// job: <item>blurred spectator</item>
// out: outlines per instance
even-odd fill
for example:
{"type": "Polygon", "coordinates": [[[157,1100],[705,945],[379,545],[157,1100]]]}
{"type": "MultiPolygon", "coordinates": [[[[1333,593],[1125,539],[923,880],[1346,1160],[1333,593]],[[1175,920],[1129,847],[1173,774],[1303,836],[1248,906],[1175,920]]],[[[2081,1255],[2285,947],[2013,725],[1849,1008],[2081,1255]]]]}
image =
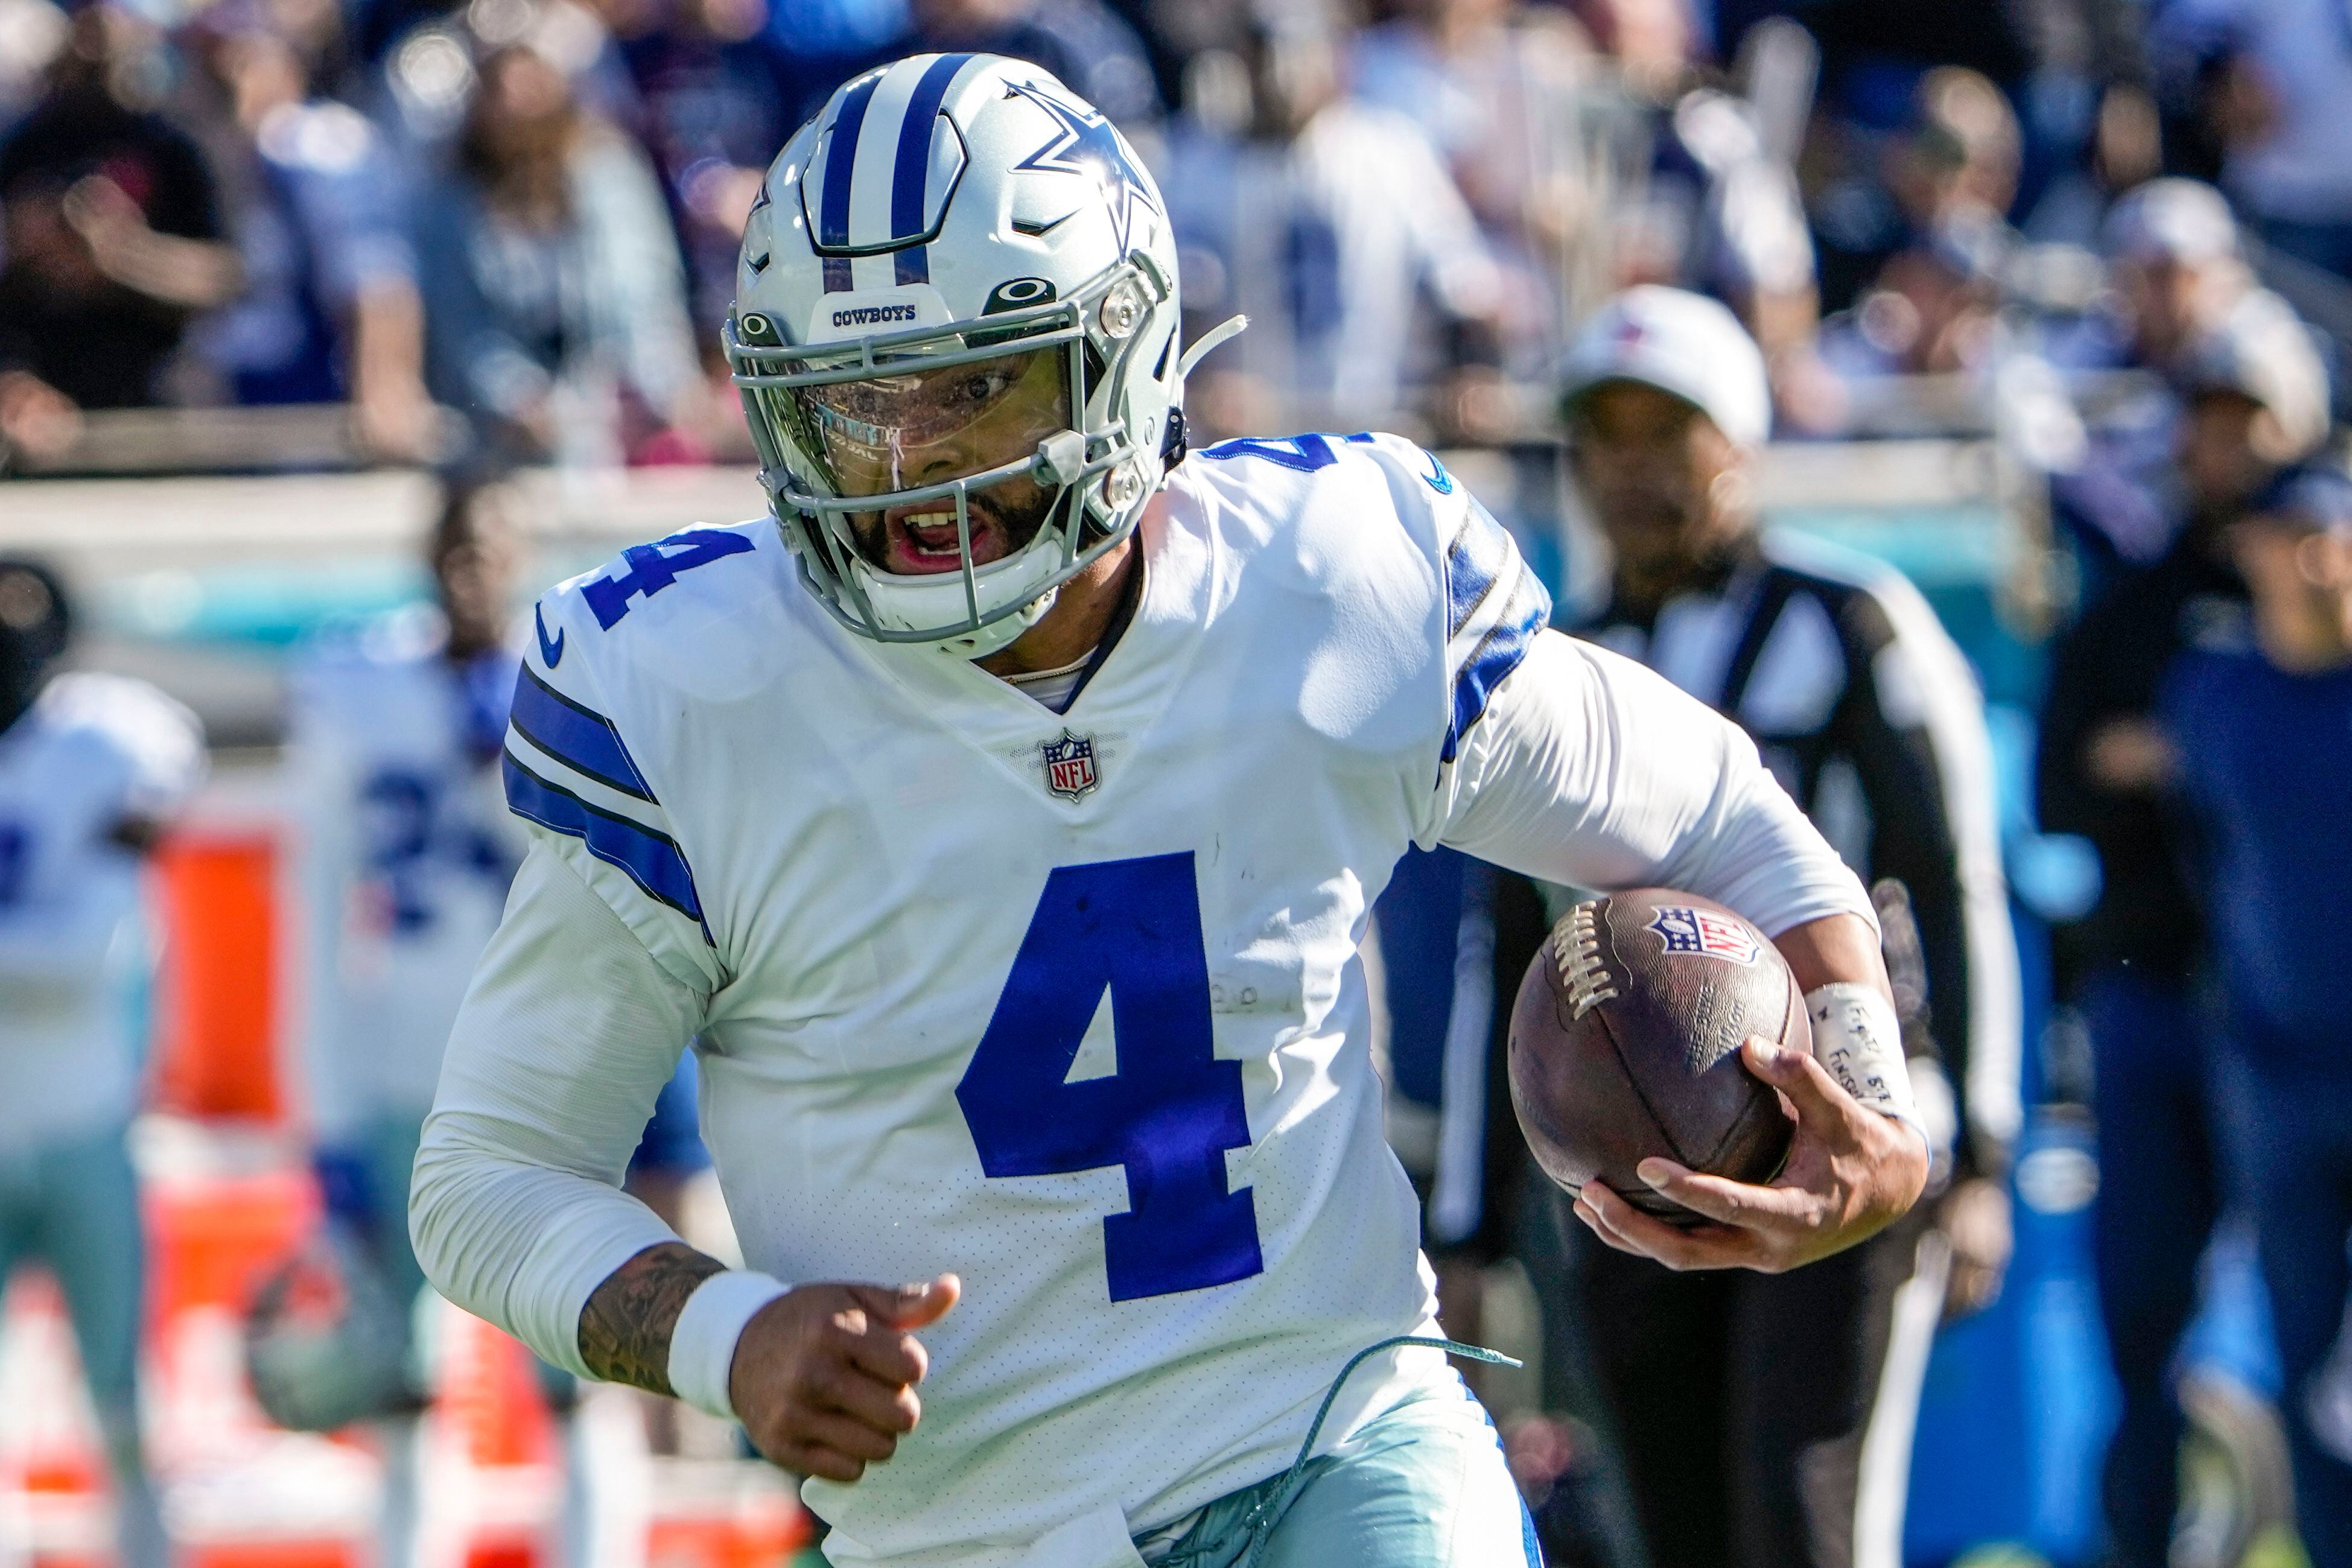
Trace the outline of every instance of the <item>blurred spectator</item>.
{"type": "Polygon", "coordinates": [[[141,1443],[138,1389],[144,1250],[138,1191],[124,1137],[138,1108],[142,1046],[131,1023],[157,948],[142,891],[144,858],[203,779],[206,757],[194,716],[144,683],[91,673],[53,674],[71,644],[72,619],[58,579],[33,561],[0,559],[0,1290],[21,1263],[45,1263],[61,1286],[118,1491],[120,1549],[127,1568],[164,1568],[169,1552],[141,1443]]]}
{"type": "Polygon", "coordinates": [[[2183,880],[2184,849],[2162,803],[2170,762],[2153,719],[2161,676],[2181,648],[2244,622],[2244,588],[2226,552],[2227,528],[2279,466],[2315,446],[2327,428],[2316,359],[2301,333],[2282,340],[2256,323],[2224,324],[2189,351],[2168,509],[2179,520],[2168,548],[2154,567],[2122,579],[2058,643],[2040,730],[2037,793],[2042,828],[2088,836],[2100,856],[2103,888],[2090,916],[2062,934],[2065,993],[2081,1010],[2091,1039],[2103,1171],[2095,1221],[2095,1264],[2110,1353],[2123,1398],[2106,1463],[2105,1491],[2109,1529],[2124,1568],[2165,1563],[2177,1508],[2181,1414],[2170,1381],[2176,1349],[2196,1304],[2198,1262],[2219,1210],[2220,1185],[2210,1123],[2211,1051],[2192,986],[2203,946],[2199,906],[2183,880]]]}
{"type": "Polygon", "coordinates": [[[2346,779],[2352,777],[2352,484],[2338,468],[2313,466],[2284,472],[2230,529],[2229,549],[2251,592],[2251,639],[2208,632],[2172,667],[2159,701],[2162,727],[2197,843],[2222,1010],[2219,1048],[2222,1142],[2252,1219],[2278,1350],[2298,1529],[2313,1568],[2352,1568],[2352,1457],[2331,1449],[2316,1429],[2325,1364],[2352,1290],[2346,1239],[2352,1231],[2352,1060],[2346,1055],[2342,980],[2352,966],[2352,815],[2344,810],[2346,779]]]}
{"type": "Polygon", "coordinates": [[[2176,104],[2184,99],[2220,154],[2220,179],[2267,245],[2341,277],[2352,278],[2352,22],[2336,0],[2174,0],[2158,10],[2153,28],[2176,104]]]}
{"type": "Polygon", "coordinates": [[[1824,323],[1820,351],[1824,363],[1846,383],[1849,398],[1864,393],[1868,382],[1885,377],[1960,373],[1985,369],[1996,327],[2006,235],[2000,225],[1979,214],[1963,213],[1944,219],[1888,258],[1873,285],[1853,308],[1824,323]]]}
{"type": "Polygon", "coordinates": [[[1346,429],[1393,419],[1410,390],[1435,385],[1461,366],[1492,366],[1499,355],[1500,272],[1468,208],[1419,127],[1399,114],[1340,96],[1339,37],[1326,17],[1304,6],[1277,24],[1254,24],[1242,57],[1220,56],[1171,140],[1171,177],[1162,183],[1183,257],[1188,339],[1238,310],[1249,314],[1254,329],[1208,364],[1188,390],[1188,411],[1207,435],[1330,423],[1346,429]]]}
{"type": "Polygon", "coordinates": [[[240,298],[203,323],[196,335],[201,352],[224,376],[236,401],[247,404],[351,402],[362,444],[378,455],[415,461],[432,455],[436,416],[422,379],[423,315],[404,211],[404,183],[380,133],[350,106],[311,97],[305,58],[251,0],[220,0],[204,17],[203,54],[231,108],[233,166],[226,170],[247,284],[240,298]]]}
{"type": "Polygon", "coordinates": [[[1143,148],[1156,129],[1162,109],[1150,57],[1135,30],[1099,0],[908,0],[909,29],[882,50],[885,58],[929,52],[982,52],[1023,59],[1048,69],[1143,148]]]}
{"type": "Polygon", "coordinates": [[[5,217],[5,261],[0,261],[0,439],[46,454],[73,440],[78,409],[143,406],[160,401],[159,377],[192,315],[231,298],[240,284],[236,254],[225,242],[215,183],[191,139],[152,110],[158,40],[145,24],[110,4],[91,4],[73,16],[68,46],[52,65],[46,97],[0,143],[0,217],[5,217]]]}
{"type": "Polygon", "coordinates": [[[773,41],[767,0],[607,0],[606,10],[640,100],[635,128],[660,172],[684,247],[699,341],[715,344],[717,328],[732,300],[742,227],[772,160],[799,123],[792,117],[804,89],[794,64],[773,41]]]}
{"type": "Polygon", "coordinates": [[[700,417],[702,400],[679,254],[656,179],[638,149],[578,106],[563,72],[531,47],[513,45],[488,56],[446,178],[430,181],[421,193],[417,239],[426,308],[428,382],[437,401],[467,412],[491,444],[517,455],[590,464],[691,447],[681,433],[700,417]]]}
{"type": "Polygon", "coordinates": [[[2003,220],[2016,196],[2023,153],[2015,111],[1993,81],[1972,70],[1948,65],[1927,72],[1913,93],[1907,120],[1891,136],[1849,127],[1833,129],[1808,157],[1816,236],[1821,240],[1820,285],[1825,308],[1843,308],[1878,275],[1889,258],[1951,219],[1978,223],[2003,220]]]}
{"type": "Polygon", "coordinates": [[[2048,356],[2063,370],[2140,369],[2168,372],[2191,340],[2216,327],[2254,286],[2243,258],[2235,220],[2220,193],[2207,184],[2180,178],[2162,178],[2142,184],[2123,197],[2109,213],[2101,230],[2102,247],[2109,267],[2109,291],[2078,327],[2051,345],[2048,356]]]}
{"type": "Polygon", "coordinates": [[[0,128],[13,125],[40,99],[47,68],[67,45],[69,27],[65,10],[51,0],[0,0],[0,128]]]}
{"type": "Polygon", "coordinates": [[[1580,0],[1576,8],[1619,70],[1624,104],[1638,124],[1634,179],[1627,190],[1611,193],[1605,220],[1613,254],[1612,287],[1660,284],[1706,292],[1730,304],[1775,363],[1810,344],[1817,319],[1813,251],[1793,173],[1768,154],[1753,115],[1745,100],[1700,82],[1695,53],[1696,40],[1685,0],[1580,0]]]}
{"type": "Polygon", "coordinates": [[[1551,347],[1571,312],[1571,290],[1601,257],[1579,243],[1594,215],[1581,113],[1589,103],[1592,59],[1581,34],[1558,11],[1514,6],[1508,0],[1403,0],[1393,16],[1356,36],[1345,70],[1352,97],[1413,119],[1439,153],[1506,268],[1510,321],[1507,368],[1532,380],[1549,373],[1551,347]]]}
{"type": "MultiPolygon", "coordinates": [[[[2250,286],[2241,270],[2221,262],[2221,284],[2177,265],[2142,270],[2120,267],[2131,314],[2113,330],[2112,350],[2129,364],[2163,373],[2164,381],[2110,405],[2095,423],[2084,462],[2073,472],[2053,477],[2054,513],[2077,547],[2087,601],[2121,573],[2147,566],[2162,555],[2183,527],[2231,512],[2277,466],[2314,451],[2328,432],[2329,382],[2311,332],[2278,297],[2250,286]]],[[[2096,323],[2071,347],[2084,359],[2105,349],[2096,323]]]]}

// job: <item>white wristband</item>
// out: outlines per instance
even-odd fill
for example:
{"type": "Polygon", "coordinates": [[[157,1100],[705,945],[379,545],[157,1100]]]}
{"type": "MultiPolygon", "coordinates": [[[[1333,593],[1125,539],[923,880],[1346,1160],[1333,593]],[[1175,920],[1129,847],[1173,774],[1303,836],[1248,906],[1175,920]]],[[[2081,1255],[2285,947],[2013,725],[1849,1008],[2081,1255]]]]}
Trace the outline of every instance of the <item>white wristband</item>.
{"type": "Polygon", "coordinates": [[[1866,1106],[1911,1125],[1933,1152],[1933,1145],[1916,1103],[1901,1042],[1900,1025],[1891,1001],[1876,988],[1856,982],[1838,982],[1818,988],[1803,997],[1811,1027],[1813,1055],[1849,1094],[1866,1106]]]}
{"type": "Polygon", "coordinates": [[[736,1419],[729,1393],[731,1365],[738,1341],[751,1319],[770,1301],[785,1293],[789,1287],[761,1272],[729,1270],[708,1278],[690,1294],[672,1330],[667,1369],[668,1382],[677,1399],[724,1420],[736,1419]]]}

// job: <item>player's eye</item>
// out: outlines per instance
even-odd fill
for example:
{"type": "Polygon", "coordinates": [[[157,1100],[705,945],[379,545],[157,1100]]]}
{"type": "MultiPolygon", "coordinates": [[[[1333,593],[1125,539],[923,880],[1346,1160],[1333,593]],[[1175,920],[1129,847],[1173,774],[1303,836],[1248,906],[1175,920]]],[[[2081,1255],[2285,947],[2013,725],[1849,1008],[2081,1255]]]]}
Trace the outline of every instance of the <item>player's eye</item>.
{"type": "Polygon", "coordinates": [[[992,402],[1008,389],[1016,378],[1010,368],[1001,365],[983,365],[962,376],[950,390],[949,401],[951,406],[965,410],[976,410],[992,402]]]}

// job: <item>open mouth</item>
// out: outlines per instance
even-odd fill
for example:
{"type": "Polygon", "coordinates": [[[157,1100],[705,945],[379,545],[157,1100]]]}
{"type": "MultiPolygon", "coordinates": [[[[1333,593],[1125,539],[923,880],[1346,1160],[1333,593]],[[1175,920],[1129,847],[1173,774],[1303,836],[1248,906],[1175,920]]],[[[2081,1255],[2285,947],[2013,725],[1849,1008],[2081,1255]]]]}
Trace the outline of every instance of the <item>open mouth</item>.
{"type": "MultiPolygon", "coordinates": [[[[957,570],[963,565],[954,506],[931,503],[892,509],[885,515],[883,565],[891,572],[908,575],[925,575],[957,570]]],[[[971,561],[976,568],[999,559],[1005,553],[1006,537],[1003,528],[982,503],[969,503],[971,561]]]]}

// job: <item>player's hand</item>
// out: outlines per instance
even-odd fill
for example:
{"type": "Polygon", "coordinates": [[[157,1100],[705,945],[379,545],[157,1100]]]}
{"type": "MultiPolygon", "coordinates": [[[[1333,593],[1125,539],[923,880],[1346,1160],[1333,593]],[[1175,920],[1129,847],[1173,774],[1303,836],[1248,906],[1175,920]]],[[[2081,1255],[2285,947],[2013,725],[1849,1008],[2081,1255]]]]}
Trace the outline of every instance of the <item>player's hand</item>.
{"type": "Polygon", "coordinates": [[[1974,1313],[1998,1300],[2013,1249],[2012,1216],[2007,1189],[1998,1181],[1977,1176],[1956,1184],[1937,1204],[1937,1220],[1950,1244],[1952,1259],[1944,1314],[1947,1322],[1974,1313]]]}
{"type": "Polygon", "coordinates": [[[1636,1173],[1656,1191],[1714,1222],[1685,1231],[1641,1212],[1597,1181],[1585,1184],[1575,1204],[1577,1215],[1608,1245],[1681,1270],[1742,1267],[1776,1274],[1817,1260],[1870,1237],[1908,1210],[1923,1191],[1929,1170],[1925,1144],[1910,1127],[1859,1103],[1808,1052],[1784,1050],[1752,1037],[1744,1045],[1745,1061],[1755,1075],[1778,1089],[1797,1122],[1785,1168],[1770,1186],[1745,1184],[1694,1173],[1675,1162],[1655,1157],[1641,1161],[1636,1173]]]}
{"type": "Polygon", "coordinates": [[[730,1369],[730,1397],[740,1420],[760,1453],[784,1469],[840,1482],[858,1480],[868,1465],[890,1458],[900,1437],[915,1428],[921,1412],[915,1386],[925,1376],[929,1355],[913,1333],[937,1322],[953,1307],[961,1293],[958,1276],[944,1273],[927,1284],[895,1287],[869,1284],[814,1284],[793,1289],[768,1304],[746,1324],[730,1369]]]}

